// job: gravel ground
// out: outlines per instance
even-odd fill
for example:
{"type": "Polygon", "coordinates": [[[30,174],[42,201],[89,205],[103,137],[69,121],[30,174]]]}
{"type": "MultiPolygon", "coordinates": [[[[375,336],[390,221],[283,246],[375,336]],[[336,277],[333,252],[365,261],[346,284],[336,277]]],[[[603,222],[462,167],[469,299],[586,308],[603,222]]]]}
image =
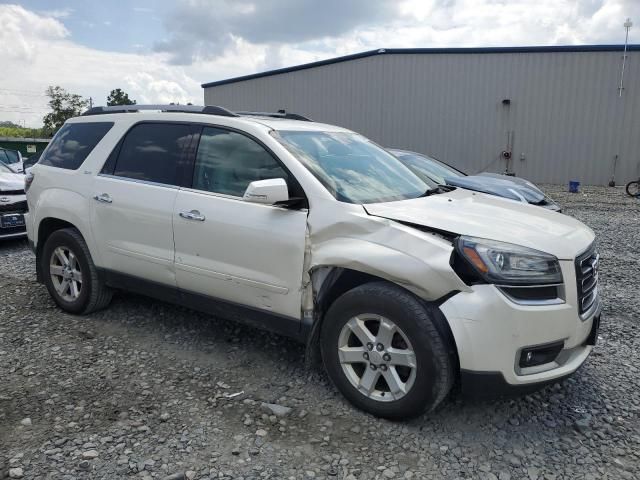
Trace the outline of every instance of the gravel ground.
{"type": "Polygon", "coordinates": [[[67,316],[55,307],[43,286],[35,283],[34,258],[23,241],[0,242],[0,477],[33,479],[196,478],[339,478],[349,479],[402,478],[561,479],[640,478],[640,337],[638,333],[640,277],[640,203],[625,196],[621,189],[587,188],[583,194],[566,194],[557,186],[547,190],[572,214],[592,227],[598,233],[602,264],[603,324],[599,343],[586,365],[570,380],[527,397],[486,403],[467,402],[454,396],[432,414],[402,424],[384,421],[355,410],[340,396],[321,372],[305,370],[302,347],[290,340],[133,295],[118,294],[109,309],[86,317],[67,316]]]}

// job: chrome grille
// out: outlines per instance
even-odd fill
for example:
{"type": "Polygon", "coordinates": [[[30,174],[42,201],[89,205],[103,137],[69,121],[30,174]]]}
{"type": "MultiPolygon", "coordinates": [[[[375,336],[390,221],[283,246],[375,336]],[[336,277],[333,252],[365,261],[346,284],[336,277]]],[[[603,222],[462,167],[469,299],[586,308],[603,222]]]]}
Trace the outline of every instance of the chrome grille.
{"type": "Polygon", "coordinates": [[[581,315],[590,310],[596,303],[598,296],[598,279],[599,255],[596,250],[595,245],[591,245],[588,250],[576,258],[576,273],[577,283],[578,305],[579,314],[581,315]]]}
{"type": "Polygon", "coordinates": [[[13,203],[0,203],[0,213],[26,213],[28,210],[27,203],[26,199],[22,201],[20,201],[13,203]]]}

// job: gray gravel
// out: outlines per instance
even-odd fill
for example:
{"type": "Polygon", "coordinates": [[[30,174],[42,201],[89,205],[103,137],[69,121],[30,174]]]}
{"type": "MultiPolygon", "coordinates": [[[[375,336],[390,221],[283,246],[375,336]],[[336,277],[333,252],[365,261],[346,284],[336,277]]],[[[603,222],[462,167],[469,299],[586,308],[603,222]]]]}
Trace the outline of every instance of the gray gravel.
{"type": "Polygon", "coordinates": [[[406,423],[391,423],[360,412],[348,405],[320,372],[309,372],[303,365],[303,347],[286,339],[130,294],[118,294],[109,309],[84,318],[61,313],[34,279],[34,258],[23,241],[0,242],[0,478],[112,479],[125,477],[171,479],[242,478],[289,478],[398,479],[402,478],[561,479],[640,478],[640,335],[637,328],[640,315],[640,202],[626,197],[621,189],[587,188],[583,194],[566,194],[557,186],[547,190],[573,215],[590,225],[598,233],[602,262],[602,290],[605,303],[601,336],[597,349],[579,373],[564,383],[523,398],[475,404],[454,397],[434,413],[406,423]]]}

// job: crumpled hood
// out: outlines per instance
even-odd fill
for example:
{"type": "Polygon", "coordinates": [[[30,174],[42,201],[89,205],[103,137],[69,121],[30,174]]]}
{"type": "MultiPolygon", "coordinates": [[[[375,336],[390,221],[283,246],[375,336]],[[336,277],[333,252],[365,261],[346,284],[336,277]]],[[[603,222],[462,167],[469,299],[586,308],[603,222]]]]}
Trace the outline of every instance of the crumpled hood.
{"type": "Polygon", "coordinates": [[[528,181],[517,182],[503,175],[485,174],[477,175],[445,178],[445,182],[450,185],[512,199],[520,201],[524,198],[528,203],[535,204],[539,204],[544,201],[545,197],[544,193],[528,181]]]}
{"type": "Polygon", "coordinates": [[[0,172],[0,191],[7,191],[24,190],[24,175],[15,173],[8,173],[0,172]]]}
{"type": "Polygon", "coordinates": [[[592,230],[574,218],[524,203],[517,203],[500,197],[473,192],[462,189],[457,189],[450,192],[407,200],[363,205],[368,214],[448,232],[484,238],[521,245],[552,254],[562,260],[572,260],[592,243],[595,237],[592,230]]]}

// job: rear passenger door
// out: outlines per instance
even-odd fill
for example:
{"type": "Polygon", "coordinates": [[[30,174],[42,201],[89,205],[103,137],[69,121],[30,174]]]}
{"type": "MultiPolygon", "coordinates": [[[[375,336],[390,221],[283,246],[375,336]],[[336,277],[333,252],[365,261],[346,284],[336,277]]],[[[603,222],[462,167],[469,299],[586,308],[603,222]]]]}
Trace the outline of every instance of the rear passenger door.
{"type": "Polygon", "coordinates": [[[147,122],[134,125],[111,154],[101,172],[94,180],[92,206],[92,226],[105,269],[175,287],[174,250],[172,216],[179,186],[184,178],[186,150],[191,139],[192,127],[187,124],[155,122],[147,122]]]}
{"type": "Polygon", "coordinates": [[[274,206],[246,202],[242,198],[249,183],[258,180],[281,178],[286,180],[292,197],[305,196],[294,178],[266,148],[255,140],[241,133],[217,127],[203,127],[196,156],[191,188],[179,190],[174,212],[175,259],[177,282],[180,289],[270,312],[296,320],[288,324],[296,329],[301,316],[301,286],[304,257],[307,209],[287,209],[274,206]]]}

